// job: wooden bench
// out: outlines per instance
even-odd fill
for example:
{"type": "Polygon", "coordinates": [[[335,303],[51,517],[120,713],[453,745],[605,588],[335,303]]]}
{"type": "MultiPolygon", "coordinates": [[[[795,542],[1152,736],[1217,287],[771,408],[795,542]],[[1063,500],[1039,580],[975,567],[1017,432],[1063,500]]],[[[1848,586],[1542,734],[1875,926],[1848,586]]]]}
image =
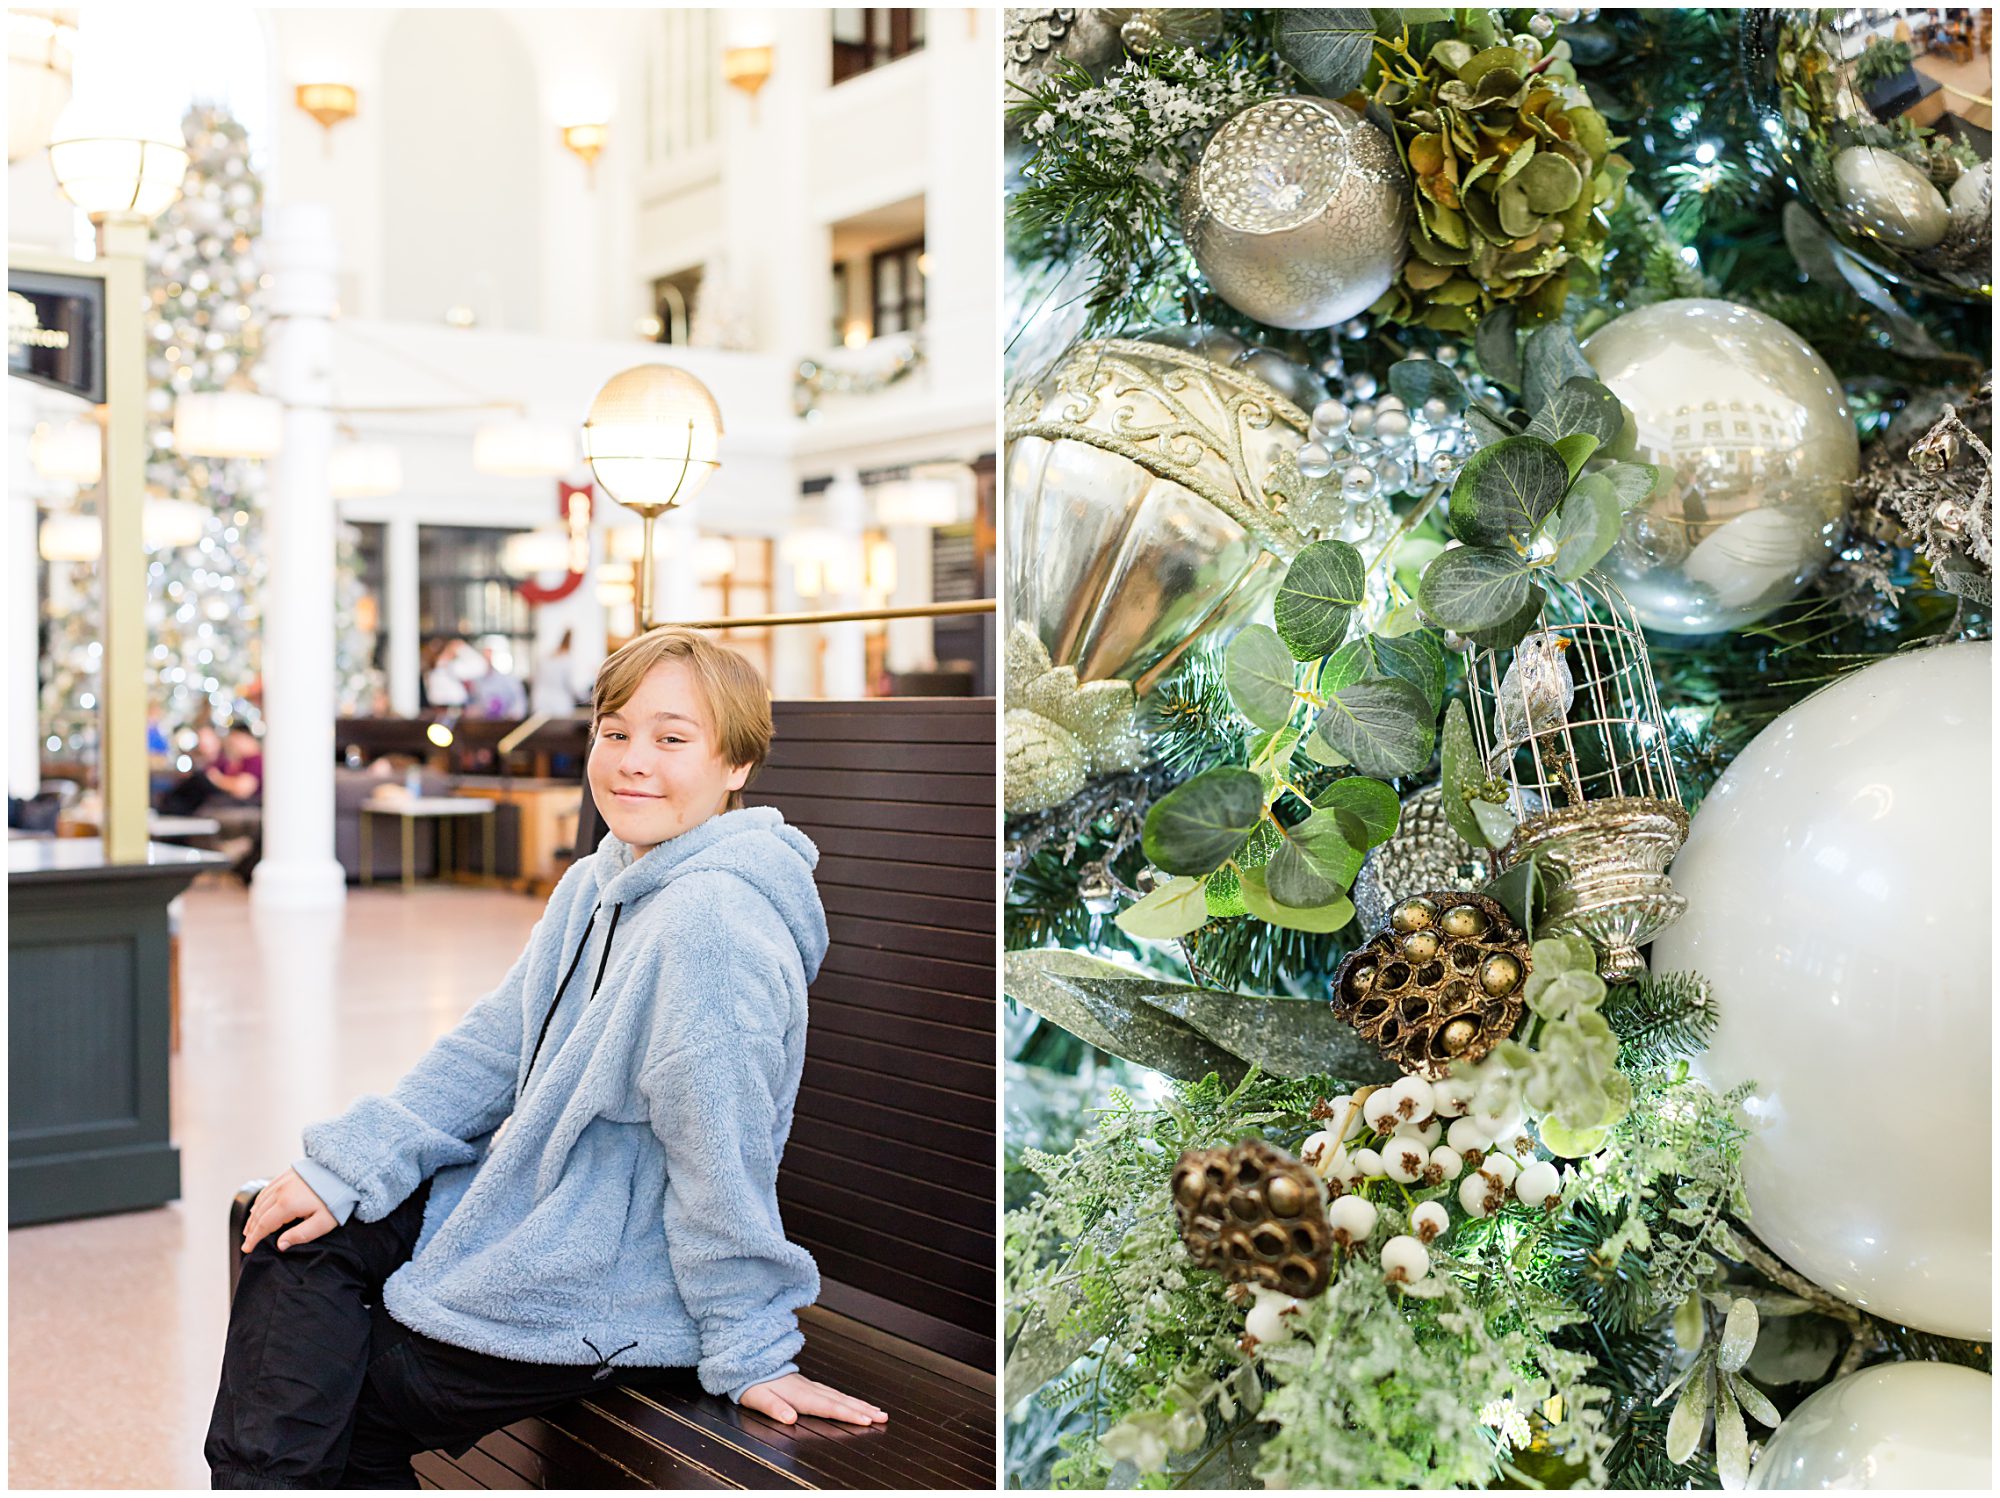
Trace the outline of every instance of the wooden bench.
{"type": "MultiPolygon", "coordinates": [[[[417,1459],[419,1479],[433,1488],[991,1488],[997,1485],[995,1263],[995,747],[993,698],[777,703],[773,756],[745,795],[750,804],[775,805],[821,849],[816,877],[828,915],[831,949],[810,994],[807,1055],[793,1129],[779,1176],[779,1197],[788,1235],[815,1255],[824,1282],[820,1303],[802,1313],[804,1373],[876,1402],[891,1414],[888,1426],[867,1431],[812,1419],[790,1428],[701,1392],[691,1369],[616,1389],[495,1433],[458,1460],[433,1452],[417,1459]]],[[[594,850],[604,831],[586,787],[577,847],[594,850]]],[[[239,1193],[231,1234],[234,1243],[249,1196],[239,1193]]]]}

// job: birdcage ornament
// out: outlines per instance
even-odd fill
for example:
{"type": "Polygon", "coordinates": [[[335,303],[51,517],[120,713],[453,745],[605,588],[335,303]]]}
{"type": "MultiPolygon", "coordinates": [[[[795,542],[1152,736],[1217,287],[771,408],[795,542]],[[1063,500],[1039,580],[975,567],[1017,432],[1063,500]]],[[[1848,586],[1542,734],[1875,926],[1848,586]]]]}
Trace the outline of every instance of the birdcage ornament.
{"type": "Polygon", "coordinates": [[[1674,890],[1666,871],[1688,832],[1654,676],[1637,618],[1618,588],[1594,573],[1576,583],[1551,583],[1535,627],[1511,650],[1478,650],[1467,668],[1475,741],[1488,775],[1506,785],[1517,826],[1496,857],[1503,869],[1533,856],[1547,899],[1539,930],[1582,934],[1598,950],[1600,974],[1611,982],[1632,978],[1646,970],[1639,948],[1680,917],[1687,901],[1674,890]]]}

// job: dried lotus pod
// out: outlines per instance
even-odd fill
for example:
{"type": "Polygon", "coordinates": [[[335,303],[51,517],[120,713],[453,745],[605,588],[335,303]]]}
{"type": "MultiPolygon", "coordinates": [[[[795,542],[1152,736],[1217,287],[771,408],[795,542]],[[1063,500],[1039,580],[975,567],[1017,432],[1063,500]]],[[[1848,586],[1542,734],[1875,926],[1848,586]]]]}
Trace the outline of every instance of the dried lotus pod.
{"type": "Polygon", "coordinates": [[[1455,1062],[1477,1062],[1514,1031],[1522,1016],[1524,984],[1529,971],[1529,943],[1502,905],[1483,895],[1446,891],[1410,896],[1393,905],[1386,927],[1344,960],[1334,976],[1332,1008],[1400,1068],[1436,1080],[1455,1062]]]}
{"type": "Polygon", "coordinates": [[[1262,1285],[1299,1299],[1318,1295],[1327,1286],[1332,1245],[1323,1185],[1309,1168],[1262,1141],[1250,1139],[1229,1148],[1184,1152],[1175,1169],[1172,1186],[1184,1240],[1194,1261],[1236,1282],[1262,1285]]]}

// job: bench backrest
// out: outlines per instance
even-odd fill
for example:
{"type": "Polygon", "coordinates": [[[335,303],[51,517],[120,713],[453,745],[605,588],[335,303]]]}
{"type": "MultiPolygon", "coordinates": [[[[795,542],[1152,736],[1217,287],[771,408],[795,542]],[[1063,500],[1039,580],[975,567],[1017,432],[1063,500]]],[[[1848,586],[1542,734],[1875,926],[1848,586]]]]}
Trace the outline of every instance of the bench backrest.
{"type": "MultiPolygon", "coordinates": [[[[786,1232],[817,1259],[825,1286],[821,1305],[988,1371],[995,1367],[996,847],[995,703],[989,698],[776,702],[773,754],[745,794],[748,804],[775,806],[821,850],[816,878],[828,916],[831,948],[810,994],[807,1054],[794,1125],[778,1180],[786,1232]]],[[[577,847],[592,850],[604,833],[586,784],[577,847]]]]}

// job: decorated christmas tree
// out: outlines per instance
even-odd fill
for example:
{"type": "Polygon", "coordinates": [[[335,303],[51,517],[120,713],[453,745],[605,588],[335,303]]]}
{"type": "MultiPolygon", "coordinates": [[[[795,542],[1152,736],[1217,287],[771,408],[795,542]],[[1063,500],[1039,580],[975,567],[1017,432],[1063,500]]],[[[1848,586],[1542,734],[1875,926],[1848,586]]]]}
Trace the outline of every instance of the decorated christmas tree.
{"type": "Polygon", "coordinates": [[[1873,55],[1859,13],[1692,10],[1210,10],[1010,11],[1007,807],[1008,1182],[1006,1391],[1011,1481],[1027,1486],[1298,1487],[1987,1485],[1990,1314],[1990,181],[1979,130],[1910,120],[1899,54],[1873,55]],[[1921,1162],[1937,1133],[1977,1141],[1971,1163],[1921,1162]],[[1834,1428],[1893,1454],[1861,1473],[1834,1428]],[[1893,1125],[1863,1097],[1935,1100],[1893,1125]],[[1916,929],[1965,930],[1969,945],[1908,943],[1916,929]]]}
{"type": "MultiPolygon", "coordinates": [[[[154,223],[148,254],[148,647],[146,669],[148,697],[170,734],[208,723],[261,725],[262,464],[258,461],[187,456],[174,451],[173,402],[182,395],[254,386],[254,370],[265,338],[267,276],[258,257],[264,191],[244,128],[220,108],[197,105],[182,120],[190,160],[181,195],[154,223]]],[[[81,606],[49,609],[45,642],[44,731],[71,752],[95,755],[95,683],[100,669],[96,565],[75,563],[73,586],[81,606]]],[[[349,545],[340,557],[338,674],[343,710],[365,710],[375,683],[372,632],[354,626],[359,590],[357,563],[349,545]]]]}

